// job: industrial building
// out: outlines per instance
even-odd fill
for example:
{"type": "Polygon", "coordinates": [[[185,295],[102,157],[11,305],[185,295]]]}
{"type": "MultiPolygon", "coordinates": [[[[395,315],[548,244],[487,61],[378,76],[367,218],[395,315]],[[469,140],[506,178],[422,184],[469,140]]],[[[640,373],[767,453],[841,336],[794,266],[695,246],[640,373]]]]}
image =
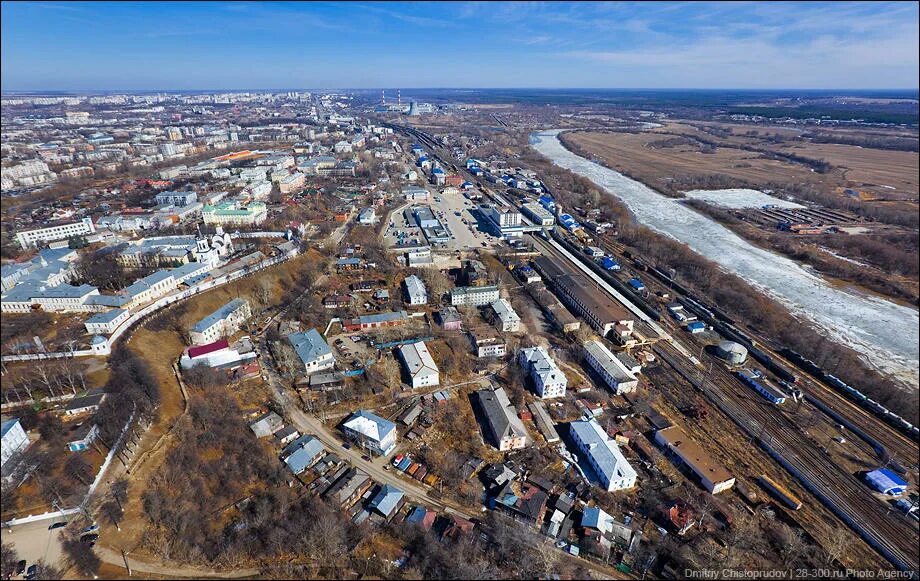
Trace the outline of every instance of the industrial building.
{"type": "Polygon", "coordinates": [[[524,216],[525,216],[535,224],[544,227],[549,227],[555,225],[555,219],[554,215],[540,204],[532,202],[529,202],[522,205],[521,209],[524,216]]]}
{"type": "Polygon", "coordinates": [[[558,277],[552,281],[555,290],[565,304],[577,314],[581,316],[600,334],[604,337],[611,336],[622,344],[626,343],[633,332],[634,320],[627,310],[604,293],[591,292],[591,286],[583,275],[570,275],[566,274],[558,277]]]}
{"type": "Polygon", "coordinates": [[[598,478],[602,486],[609,491],[628,489],[636,485],[637,474],[623,455],[616,442],[607,435],[594,419],[586,421],[582,420],[570,423],[570,434],[573,442],[588,461],[598,478]]]}
{"type": "Polygon", "coordinates": [[[671,426],[660,430],[655,433],[655,441],[672,453],[697,475],[705,489],[713,494],[717,494],[732,487],[736,479],[721,465],[716,462],[695,442],[691,439],[677,426],[671,426]]]}
{"type": "Polygon", "coordinates": [[[716,348],[716,355],[731,365],[740,365],[744,363],[748,354],[747,349],[743,346],[735,342],[726,340],[719,343],[716,348]]]}
{"type": "Polygon", "coordinates": [[[638,385],[638,380],[616,357],[605,345],[598,341],[588,341],[583,345],[585,362],[602,378],[610,389],[617,395],[634,392],[638,385]]]}

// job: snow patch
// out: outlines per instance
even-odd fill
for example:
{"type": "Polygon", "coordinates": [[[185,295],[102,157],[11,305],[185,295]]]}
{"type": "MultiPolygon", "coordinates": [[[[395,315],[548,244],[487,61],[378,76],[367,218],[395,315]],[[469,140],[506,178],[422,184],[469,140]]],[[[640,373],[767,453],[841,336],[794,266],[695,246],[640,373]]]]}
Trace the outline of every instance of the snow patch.
{"type": "Polygon", "coordinates": [[[686,244],[696,252],[720,265],[724,270],[736,274],[756,288],[779,301],[798,318],[809,322],[830,339],[848,346],[858,352],[868,364],[915,389],[920,375],[920,317],[917,310],[876,297],[858,294],[850,290],[835,288],[820,276],[790,259],[752,245],[722,225],[674,199],[662,195],[643,184],[574,154],[563,146],[557,137],[561,130],[549,130],[531,134],[532,146],[557,165],[590,179],[611,194],[622,200],[640,223],[686,244]]]}
{"type": "Polygon", "coordinates": [[[701,200],[717,206],[734,209],[755,208],[762,208],[770,205],[782,208],[802,208],[806,206],[769,195],[761,191],[750,189],[736,188],[734,189],[704,190],[695,190],[684,192],[686,198],[701,200]]]}

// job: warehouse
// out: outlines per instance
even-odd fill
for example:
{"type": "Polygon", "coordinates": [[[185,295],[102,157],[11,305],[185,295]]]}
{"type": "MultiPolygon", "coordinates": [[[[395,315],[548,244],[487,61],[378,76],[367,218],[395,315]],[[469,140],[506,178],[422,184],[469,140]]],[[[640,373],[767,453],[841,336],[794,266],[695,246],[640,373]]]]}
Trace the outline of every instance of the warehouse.
{"type": "Polygon", "coordinates": [[[521,209],[524,216],[531,220],[534,224],[546,227],[554,225],[555,219],[552,213],[539,204],[531,202],[529,202],[522,205],[521,209]]]}
{"type": "Polygon", "coordinates": [[[732,487],[736,479],[722,466],[713,460],[697,443],[692,440],[676,425],[655,432],[655,441],[675,455],[696,474],[705,489],[713,494],[717,494],[732,487]]]}
{"type": "Polygon", "coordinates": [[[604,294],[590,291],[591,287],[585,277],[580,275],[565,275],[557,277],[554,281],[554,286],[557,293],[566,305],[583,318],[600,334],[605,337],[619,325],[623,327],[623,332],[616,335],[622,340],[631,335],[633,329],[634,321],[626,309],[604,294]]]}
{"type": "Polygon", "coordinates": [[[547,443],[553,443],[559,441],[559,436],[543,403],[539,401],[535,401],[528,405],[533,417],[535,424],[547,443]]]}

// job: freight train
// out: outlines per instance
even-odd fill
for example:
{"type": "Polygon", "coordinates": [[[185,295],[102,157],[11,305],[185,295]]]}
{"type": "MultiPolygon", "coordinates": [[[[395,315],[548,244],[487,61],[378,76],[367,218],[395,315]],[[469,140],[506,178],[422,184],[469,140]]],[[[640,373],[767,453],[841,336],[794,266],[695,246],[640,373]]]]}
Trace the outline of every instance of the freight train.
{"type": "Polygon", "coordinates": [[[915,440],[920,439],[920,430],[907,420],[885,408],[882,404],[870,398],[860,391],[850,386],[838,378],[824,371],[820,366],[790,348],[783,348],[778,352],[785,358],[826,385],[840,392],[856,403],[915,440]]]}

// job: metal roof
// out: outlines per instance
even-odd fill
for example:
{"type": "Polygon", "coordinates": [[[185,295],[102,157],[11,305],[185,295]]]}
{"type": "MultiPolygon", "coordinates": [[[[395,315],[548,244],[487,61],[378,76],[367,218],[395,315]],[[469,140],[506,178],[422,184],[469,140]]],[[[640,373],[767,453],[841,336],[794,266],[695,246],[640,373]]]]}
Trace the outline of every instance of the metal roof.
{"type": "Polygon", "coordinates": [[[309,331],[288,335],[287,338],[297,353],[299,357],[305,365],[327,355],[331,355],[332,351],[324,339],[316,329],[310,329],[309,331]]]}

